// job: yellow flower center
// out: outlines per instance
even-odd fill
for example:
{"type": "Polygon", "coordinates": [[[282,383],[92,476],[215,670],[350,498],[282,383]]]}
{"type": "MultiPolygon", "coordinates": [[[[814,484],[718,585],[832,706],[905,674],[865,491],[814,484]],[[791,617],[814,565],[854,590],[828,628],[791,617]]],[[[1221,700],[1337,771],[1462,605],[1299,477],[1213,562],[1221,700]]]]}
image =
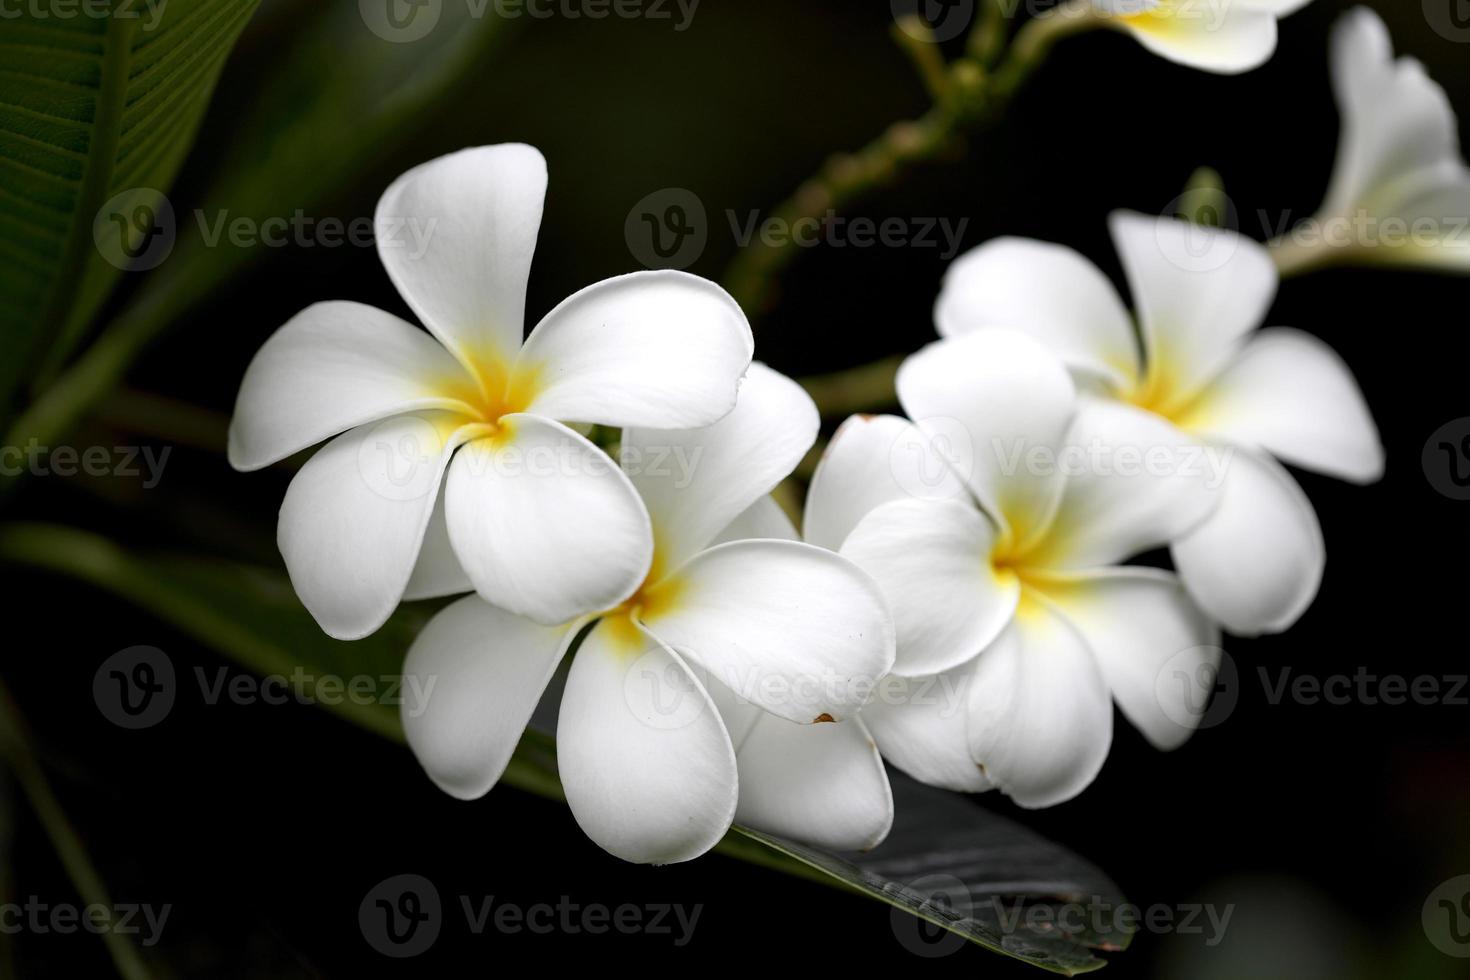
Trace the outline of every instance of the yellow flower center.
{"type": "Polygon", "coordinates": [[[533,366],[514,362],[495,351],[464,352],[465,371],[437,380],[434,387],[438,394],[462,403],[466,415],[472,421],[484,424],[498,430],[502,416],[523,412],[532,402],[539,388],[539,371],[533,366]]]}
{"type": "Polygon", "coordinates": [[[603,613],[598,629],[607,629],[615,647],[626,653],[638,653],[643,651],[649,642],[636,624],[638,620],[656,616],[672,607],[677,601],[682,586],[677,577],[657,579],[657,559],[654,567],[638,590],[620,605],[603,613]]]}

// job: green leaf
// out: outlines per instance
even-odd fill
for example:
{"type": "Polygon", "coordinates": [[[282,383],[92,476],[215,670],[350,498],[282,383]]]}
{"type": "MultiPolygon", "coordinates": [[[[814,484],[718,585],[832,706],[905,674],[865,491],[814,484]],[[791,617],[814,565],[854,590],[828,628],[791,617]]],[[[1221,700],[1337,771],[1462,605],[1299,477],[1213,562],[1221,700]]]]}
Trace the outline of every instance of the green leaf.
{"type": "MultiPolygon", "coordinates": [[[[966,798],[921,785],[896,773],[892,775],[897,815],[892,833],[882,846],[863,855],[837,855],[737,825],[717,849],[725,855],[866,895],[965,940],[1053,972],[1074,976],[1105,965],[1092,951],[1125,949],[1129,936],[1112,928],[1107,913],[1124,903],[1115,885],[1095,866],[1012,821],[993,815],[966,798]],[[1069,934],[1063,927],[1071,922],[1083,927],[1069,934]]],[[[348,644],[323,635],[280,574],[234,563],[186,558],[138,558],[102,538],[69,528],[16,524],[0,530],[0,557],[79,578],[126,598],[257,673],[290,676],[299,665],[305,677],[398,674],[408,645],[429,614],[422,608],[404,607],[374,636],[348,644]]],[[[532,728],[523,737],[502,782],[548,797],[561,798],[553,737],[532,728]]],[[[392,740],[404,739],[395,707],[334,698],[325,704],[354,723],[392,740]]],[[[893,927],[901,940],[943,950],[944,933],[923,937],[917,922],[897,915],[893,927]]],[[[300,694],[311,695],[309,679],[300,694]]]]}
{"type": "Polygon", "coordinates": [[[171,0],[154,11],[142,3],[114,0],[103,17],[94,15],[95,4],[80,5],[70,17],[57,16],[55,5],[22,4],[7,15],[0,45],[0,269],[0,409],[7,407],[47,346],[63,351],[76,342],[136,250],[146,252],[156,228],[166,228],[166,217],[155,212],[156,197],[140,189],[164,190],[171,184],[190,146],[225,58],[260,0],[171,0]]]}
{"type": "MultiPolygon", "coordinates": [[[[366,175],[398,146],[411,141],[438,102],[510,31],[505,18],[473,15],[472,4],[444,4],[435,30],[413,43],[392,43],[366,29],[357,2],[303,3],[294,5],[306,22],[291,21],[292,30],[260,68],[264,81],[230,124],[219,156],[224,167],[207,185],[200,210],[216,226],[218,215],[256,220],[292,217],[299,208],[310,213],[366,175]]],[[[4,441],[10,445],[53,444],[113,389],[141,350],[228,282],[245,272],[269,250],[210,246],[196,220],[179,218],[177,240],[170,255],[142,284],[125,309],[71,367],[15,422],[4,441]]]]}

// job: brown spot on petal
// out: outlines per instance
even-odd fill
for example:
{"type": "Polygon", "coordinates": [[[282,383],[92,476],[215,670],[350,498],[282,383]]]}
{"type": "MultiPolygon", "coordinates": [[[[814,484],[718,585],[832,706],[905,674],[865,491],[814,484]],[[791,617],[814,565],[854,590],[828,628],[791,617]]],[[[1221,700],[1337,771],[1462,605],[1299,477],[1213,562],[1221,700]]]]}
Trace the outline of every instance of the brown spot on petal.
{"type": "Polygon", "coordinates": [[[819,723],[834,723],[835,719],[828,713],[823,713],[815,718],[813,722],[814,724],[819,723]]]}

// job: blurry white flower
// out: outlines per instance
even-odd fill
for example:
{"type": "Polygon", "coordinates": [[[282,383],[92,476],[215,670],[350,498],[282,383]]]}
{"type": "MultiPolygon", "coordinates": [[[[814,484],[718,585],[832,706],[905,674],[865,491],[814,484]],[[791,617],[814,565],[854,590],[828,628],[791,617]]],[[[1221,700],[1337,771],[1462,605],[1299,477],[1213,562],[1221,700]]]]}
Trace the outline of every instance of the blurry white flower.
{"type": "Polygon", "coordinates": [[[1457,119],[1443,89],[1428,77],[1422,64],[1411,58],[1394,59],[1387,27],[1374,11],[1360,7],[1345,15],[1334,29],[1331,51],[1333,83],[1343,120],[1336,164],[1326,200],[1318,216],[1271,243],[1275,262],[1286,272],[1334,263],[1418,266],[1470,273],[1470,171],[1461,158],[1457,119]]]}
{"type": "Polygon", "coordinates": [[[434,782],[458,798],[478,798],[497,782],[543,690],[574,637],[586,630],[569,670],[557,730],[558,765],[569,806],[587,835],[610,852],[629,861],[667,863],[692,859],[719,842],[738,811],[767,828],[822,841],[821,818],[841,846],[867,846],[886,829],[890,802],[872,762],[843,741],[862,729],[841,724],[842,734],[823,741],[792,736],[797,724],[845,720],[857,712],[894,660],[893,625],[874,582],[847,561],[823,549],[788,540],[721,540],[723,532],[791,472],[815,439],[819,419],[809,396],[788,379],[756,363],[743,383],[736,409],[712,427],[675,431],[625,429],[622,450],[625,465],[653,520],[656,558],[645,582],[624,603],[565,627],[546,628],[470,596],[446,608],[431,621],[409,652],[406,675],[436,679],[429,703],[402,712],[409,743],[434,782]],[[658,458],[696,460],[688,472],[650,462],[658,458]],[[844,812],[817,815],[811,801],[833,800],[844,812]]]}
{"type": "Polygon", "coordinates": [[[1150,413],[1178,429],[1181,437],[1230,455],[1217,509],[1208,519],[1174,538],[1171,551],[1179,576],[1203,609],[1232,632],[1245,635],[1284,630],[1297,620],[1317,594],[1326,559],[1316,513],[1298,484],[1274,458],[1354,482],[1371,483],[1383,474],[1383,449],[1367,406],[1348,368],[1332,350],[1311,335],[1283,327],[1257,331],[1275,295],[1279,279],[1265,248],[1233,232],[1121,212],[1111,218],[1111,229],[1134,299],[1142,350],[1129,314],[1107,278],[1085,258],[1065,247],[1022,239],[998,239],[957,259],[948,272],[934,313],[940,335],[953,336],[996,324],[1013,327],[1041,340],[1068,364],[1079,381],[1106,397],[1150,413]]]}
{"type": "Polygon", "coordinates": [[[893,680],[881,688],[862,716],[888,760],[924,782],[960,790],[999,788],[1025,807],[1049,806],[1072,798],[1093,780],[1107,756],[1112,734],[1112,700],[1156,746],[1172,749],[1188,738],[1203,709],[1180,688],[1157,690],[1156,677],[1171,662],[1183,669],[1214,667],[1218,635],[1168,571],[1110,566],[1191,528],[1214,506],[1204,469],[1191,473],[1184,437],[1149,413],[1110,401],[1079,397],[1063,363],[1034,340],[1013,331],[987,329],[931,344],[905,361],[897,377],[899,399],[915,424],[893,416],[849,418],[834,438],[813,478],[804,522],[807,541],[837,550],[873,576],[888,599],[898,635],[893,680]]]}
{"type": "Polygon", "coordinates": [[[1277,20],[1305,6],[1311,0],[1092,0],[1093,8],[1107,16],[1108,23],[1132,35],[1149,50],[1169,60],[1192,67],[1223,74],[1241,73],[1263,65],[1275,51],[1277,40],[1277,20]]]}
{"type": "Polygon", "coordinates": [[[677,272],[642,272],[603,281],[572,295],[549,313],[522,343],[526,285],[546,188],[546,162],[531,146],[510,144],[469,149],[423,164],[398,179],[378,202],[378,252],[391,278],[429,333],[384,312],[348,301],[314,304],[278,330],[260,350],[244,376],[230,433],[229,459],[240,470],[255,470],[336,435],[294,477],[281,509],[277,539],[297,593],[327,634],[348,640],[377,630],[401,599],[451,594],[468,578],[482,595],[500,607],[551,625],[623,601],[643,582],[652,555],[648,516],[630,482],[595,446],[560,421],[679,428],[710,424],[730,410],[753,347],[749,326],[734,300],[709,281],[677,272]]]}

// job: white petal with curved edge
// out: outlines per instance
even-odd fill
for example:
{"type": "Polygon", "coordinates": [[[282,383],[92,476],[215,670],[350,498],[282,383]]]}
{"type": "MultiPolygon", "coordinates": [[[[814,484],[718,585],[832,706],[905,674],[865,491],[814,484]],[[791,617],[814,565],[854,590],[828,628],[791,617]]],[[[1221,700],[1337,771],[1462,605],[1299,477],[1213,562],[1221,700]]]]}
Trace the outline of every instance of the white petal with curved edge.
{"type": "Polygon", "coordinates": [[[739,540],[768,539],[799,541],[800,537],[790,519],[773,496],[767,495],[759,499],[727,526],[711,543],[711,547],[739,540]]]}
{"type": "Polygon", "coordinates": [[[1220,507],[1204,523],[1172,545],[1173,561],[1186,587],[1203,609],[1232,633],[1245,636],[1284,631],[1296,621],[1316,597],[1325,565],[1325,548],[1319,523],[1311,504],[1296,481],[1270,457],[1242,450],[1236,453],[1223,487],[1220,507]]]}
{"type": "Polygon", "coordinates": [[[1149,378],[1162,379],[1169,396],[1167,408],[1187,400],[1234,358],[1246,334],[1261,324],[1278,288],[1279,276],[1265,247],[1231,230],[1199,226],[1170,217],[1152,217],[1119,210],[1110,216],[1110,228],[1127,274],[1141,328],[1149,378]]]}
{"type": "MultiPolygon", "coordinates": [[[[1176,63],[1220,74],[1236,74],[1254,69],[1269,60],[1275,50],[1277,41],[1277,14],[1257,4],[1247,4],[1232,0],[1165,0],[1145,11],[1119,17],[1117,24],[1133,36],[1149,51],[1176,63]]],[[[1115,1],[1113,6],[1127,10],[1128,0],[1115,1]]]]}
{"type": "Polygon", "coordinates": [[[530,414],[512,414],[501,418],[502,435],[469,443],[453,458],[446,482],[445,510],[450,541],[462,567],[482,597],[500,607],[546,624],[555,624],[618,605],[641,584],[652,559],[652,535],[647,513],[627,477],[594,445],[562,424],[530,414]]]}
{"type": "Polygon", "coordinates": [[[562,698],[557,731],[558,767],[568,803],[579,826],[595,842],[614,855],[631,862],[665,864],[691,860],[712,848],[731,826],[737,802],[738,780],[734,751],[720,715],[702,685],[676,653],[643,634],[633,639],[603,622],[585,638],[573,661],[562,698]]]}
{"type": "Polygon", "coordinates": [[[954,444],[949,432],[925,433],[905,419],[888,415],[880,416],[854,415],[845,420],[834,433],[813,474],[804,511],[804,539],[813,544],[838,551],[850,532],[866,514],[881,504],[900,499],[969,500],[969,493],[959,474],[965,470],[964,458],[956,454],[946,462],[947,453],[953,453],[954,444]]]}
{"type": "Polygon", "coordinates": [[[1295,465],[1358,482],[1371,482],[1383,476],[1384,450],[1368,407],[1347,365],[1330,347],[1311,335],[1289,328],[1270,328],[1253,337],[1235,361],[1200,396],[1178,423],[1190,431],[1264,450],[1295,465]]]}
{"type": "Polygon", "coordinates": [[[883,841],[892,825],[894,812],[891,788],[876,746],[859,717],[837,724],[803,725],[763,714],[736,754],[741,788],[735,819],[743,825],[835,851],[870,850],[883,841]]]}
{"type": "Polygon", "coordinates": [[[537,149],[519,143],[468,148],[424,163],[399,177],[382,195],[374,215],[379,257],[399,292],[432,333],[467,364],[490,357],[508,364],[520,347],[523,338],[526,285],[541,220],[547,181],[546,162],[537,149]]]}
{"type": "Polygon", "coordinates": [[[1338,156],[1322,213],[1333,216],[1351,216],[1361,207],[1382,217],[1401,215],[1401,207],[1425,188],[1425,180],[1446,164],[1463,174],[1459,158],[1458,123],[1444,90],[1428,76],[1421,63],[1411,58],[1393,59],[1392,42],[1380,16],[1361,6],[1345,14],[1333,30],[1331,55],[1334,87],[1343,119],[1338,156]]]}
{"type": "Polygon", "coordinates": [[[1112,284],[1093,263],[1068,247],[1022,238],[999,238],[962,255],[947,270],[934,314],[940,336],[950,336],[987,326],[1017,329],[1042,342],[1072,368],[1107,380],[1119,387],[1129,387],[1139,375],[1139,355],[1132,322],[1112,284]]]}
{"type": "Polygon", "coordinates": [[[752,363],[734,410],[711,426],[689,430],[625,429],[622,442],[622,463],[647,506],[655,531],[660,572],[666,573],[708,545],[734,519],[788,476],[815,441],[820,421],[813,401],[798,384],[760,363],[752,363]]]}
{"type": "Polygon", "coordinates": [[[797,542],[758,540],[733,542],[704,551],[676,570],[656,591],[669,590],[639,613],[647,628],[741,696],[771,712],[800,723],[846,719],[860,708],[876,683],[893,666],[894,626],[875,582],[848,561],[824,549],[797,542]]]}
{"type": "Polygon", "coordinates": [[[874,578],[886,599],[894,619],[897,641],[894,672],[904,676],[920,676],[948,670],[968,661],[996,637],[1014,613],[1020,591],[1016,576],[997,573],[989,560],[998,538],[993,524],[973,506],[946,501],[907,501],[893,501],[870,512],[847,538],[840,553],[874,578]]]}
{"type": "Polygon", "coordinates": [[[1096,658],[1113,697],[1124,714],[1157,749],[1170,750],[1182,745],[1197,727],[1207,705],[1196,693],[1214,686],[1198,684],[1199,671],[1216,671],[1221,655],[1219,630],[1193,603],[1175,574],[1147,568],[1119,568],[1047,580],[1038,586],[1081,635],[1096,658]]]}
{"type": "Polygon", "coordinates": [[[1157,415],[1117,401],[1083,396],[1067,444],[1076,451],[1061,458],[1067,473],[1065,492],[1047,535],[1023,558],[1024,564],[1046,568],[1095,568],[1109,565],[1168,543],[1205,519],[1219,503],[1220,487],[1228,471],[1234,450],[1190,436],[1157,415]]]}
{"type": "Polygon", "coordinates": [[[351,302],[320,302],[305,309],[272,334],[252,360],[241,383],[229,431],[228,458],[234,469],[245,471],[261,468],[356,426],[407,412],[431,409],[463,410],[462,403],[443,394],[445,384],[468,379],[466,372],[444,348],[422,330],[373,307],[351,302]]]}
{"type": "Polygon", "coordinates": [[[292,479],[280,510],[277,539],[295,591],[325,632],[338,639],[356,639],[376,631],[399,603],[415,565],[449,456],[466,434],[446,412],[398,416],[346,432],[319,450],[292,479]]]}
{"type": "Polygon", "coordinates": [[[490,790],[500,778],[546,687],[576,633],[576,627],[546,627],[489,605],[477,596],[466,596],[437,613],[411,644],[404,667],[404,691],[400,714],[408,744],[431,778],[442,790],[459,799],[476,799],[490,790]]]}
{"type": "Polygon", "coordinates": [[[897,768],[926,784],[960,792],[983,792],[994,786],[971,755],[967,737],[968,689],[973,673],[973,661],[951,671],[923,677],[902,678],[892,674],[881,683],[873,699],[860,714],[876,740],[884,757],[897,768]]]}
{"type": "Polygon", "coordinates": [[[709,425],[730,412],[753,351],[752,331],[739,305],[717,284],[685,272],[665,270],[636,272],[599,282],[572,295],[547,314],[527,339],[516,367],[536,379],[536,394],[526,411],[554,418],[614,426],[646,426],[675,429],[709,425]]]}
{"type": "Polygon", "coordinates": [[[403,594],[403,601],[413,601],[474,592],[474,586],[454,553],[449,539],[443,493],[436,495],[434,507],[420,547],[419,554],[403,594]]]}
{"type": "Polygon", "coordinates": [[[1062,481],[1055,468],[1033,466],[1035,453],[1053,453],[1060,447],[1077,405],[1074,385],[1061,361],[1030,337],[1013,331],[987,328],[930,344],[904,361],[896,378],[897,392],[906,412],[927,435],[950,442],[960,473],[993,517],[1001,518],[1018,540],[1028,540],[1043,532],[1061,495],[1062,481]]]}
{"type": "Polygon", "coordinates": [[[1055,611],[1031,599],[1006,631],[977,658],[969,691],[968,735],[971,753],[998,789],[1026,808],[1046,807],[1067,801],[1089,786],[1105,762],[1111,743],[1113,715],[1109,691],[1095,658],[1075,628],[1055,611]]]}

